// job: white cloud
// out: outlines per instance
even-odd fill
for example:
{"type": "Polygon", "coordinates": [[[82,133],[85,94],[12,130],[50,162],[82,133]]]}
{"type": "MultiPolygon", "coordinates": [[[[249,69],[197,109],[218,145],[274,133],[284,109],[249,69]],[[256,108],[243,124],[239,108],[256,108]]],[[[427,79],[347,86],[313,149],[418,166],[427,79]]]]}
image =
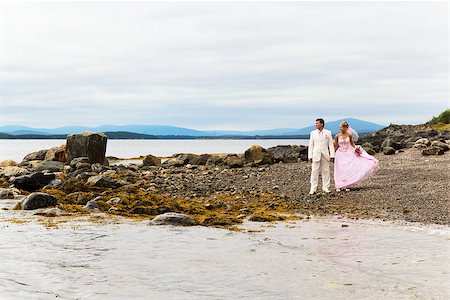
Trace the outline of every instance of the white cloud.
{"type": "Polygon", "coordinates": [[[106,123],[132,123],[167,124],[204,129],[254,129],[276,127],[302,127],[317,115],[363,117],[379,123],[424,121],[448,106],[448,2],[288,2],[278,3],[256,2],[183,3],[175,2],[41,2],[0,3],[0,123],[18,123],[35,126],[57,126],[69,124],[99,125],[106,123]]]}

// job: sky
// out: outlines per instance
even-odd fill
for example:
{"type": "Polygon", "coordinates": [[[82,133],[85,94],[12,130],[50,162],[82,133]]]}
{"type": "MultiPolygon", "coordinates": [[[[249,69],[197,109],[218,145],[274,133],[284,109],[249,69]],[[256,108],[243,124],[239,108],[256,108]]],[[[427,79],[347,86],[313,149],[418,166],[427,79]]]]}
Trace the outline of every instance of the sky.
{"type": "Polygon", "coordinates": [[[435,2],[0,2],[0,125],[18,124],[36,127],[58,127],[67,125],[138,124],[179,126],[202,130],[250,130],[280,128],[299,128],[314,124],[315,118],[322,117],[327,121],[352,117],[385,125],[422,123],[449,107],[449,22],[448,1],[435,2]]]}

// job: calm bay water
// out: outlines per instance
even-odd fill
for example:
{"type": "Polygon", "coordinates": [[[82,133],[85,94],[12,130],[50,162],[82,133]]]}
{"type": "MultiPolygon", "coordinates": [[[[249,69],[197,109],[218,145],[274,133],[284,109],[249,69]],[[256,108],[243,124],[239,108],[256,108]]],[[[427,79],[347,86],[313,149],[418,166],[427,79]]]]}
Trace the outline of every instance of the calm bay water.
{"type": "MultiPolygon", "coordinates": [[[[220,229],[200,227],[183,228],[165,227],[151,227],[143,223],[127,223],[100,225],[81,221],[62,224],[59,228],[47,228],[36,222],[22,224],[0,223],[0,299],[7,299],[448,299],[449,283],[449,242],[450,232],[446,229],[430,227],[414,228],[383,223],[366,223],[324,219],[320,221],[280,223],[272,227],[265,227],[263,232],[232,232],[220,229]],[[342,227],[343,222],[350,226],[342,227]]],[[[246,228],[259,228],[258,223],[249,223],[246,228]]]]}
{"type": "MultiPolygon", "coordinates": [[[[158,156],[170,156],[176,153],[193,153],[197,154],[210,153],[243,153],[246,149],[255,144],[258,144],[266,148],[278,145],[307,145],[308,140],[295,140],[289,139],[283,140],[277,139],[275,140],[109,140],[107,147],[107,156],[114,156],[122,158],[130,158],[150,154],[158,156]]],[[[11,159],[20,162],[24,156],[32,152],[65,144],[65,140],[0,140],[0,161],[7,159],[11,159]]]]}

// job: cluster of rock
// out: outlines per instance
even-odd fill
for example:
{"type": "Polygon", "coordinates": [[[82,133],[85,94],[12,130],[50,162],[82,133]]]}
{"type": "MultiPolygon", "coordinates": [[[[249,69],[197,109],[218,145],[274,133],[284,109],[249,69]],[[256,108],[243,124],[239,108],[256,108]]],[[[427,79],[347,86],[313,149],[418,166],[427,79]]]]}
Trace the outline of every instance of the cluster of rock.
{"type": "Polygon", "coordinates": [[[62,181],[56,178],[58,174],[66,173],[70,177],[75,177],[81,174],[90,180],[94,185],[105,184],[104,180],[96,179],[94,175],[102,171],[104,166],[108,162],[105,158],[107,138],[106,135],[99,133],[83,133],[68,136],[66,144],[61,146],[35,152],[26,155],[21,163],[17,163],[11,160],[4,161],[0,163],[0,177],[8,178],[13,187],[12,189],[6,189],[2,190],[3,195],[10,194],[11,199],[17,199],[21,200],[20,208],[26,210],[41,208],[56,205],[56,198],[48,194],[34,192],[44,187],[55,187],[61,185],[62,181]],[[19,190],[33,192],[26,197],[20,195],[19,190]]]}
{"type": "MultiPolygon", "coordinates": [[[[180,184],[176,182],[179,167],[186,172],[190,170],[196,170],[196,174],[191,175],[210,183],[209,190],[212,194],[218,189],[209,178],[213,176],[227,176],[224,172],[230,169],[235,169],[247,167],[257,167],[277,163],[289,163],[307,160],[307,146],[279,146],[265,149],[257,145],[252,146],[242,154],[205,154],[201,155],[184,153],[176,154],[163,162],[158,157],[149,155],[144,158],[142,166],[136,165],[110,165],[105,157],[107,138],[103,134],[85,133],[69,136],[65,145],[47,150],[38,151],[27,155],[22,162],[18,164],[12,161],[5,161],[1,163],[0,172],[0,178],[7,178],[13,187],[1,191],[4,196],[17,201],[16,209],[33,210],[57,205],[57,198],[44,192],[48,189],[64,190],[71,186],[83,186],[87,190],[104,190],[136,185],[139,179],[142,185],[142,178],[150,174],[159,178],[161,182],[155,192],[162,192],[167,191],[171,194],[180,196],[185,195],[184,189],[178,189],[180,184]],[[27,195],[22,195],[21,191],[31,192],[27,195]]],[[[77,203],[83,205],[85,210],[95,210],[105,203],[110,206],[111,212],[115,209],[114,205],[123,203],[119,197],[108,199],[99,196],[92,199],[78,198],[77,203]]],[[[162,215],[152,221],[152,224],[168,224],[191,225],[196,224],[188,217],[181,214],[170,214],[170,211],[158,210],[162,215]]],[[[146,207],[137,206],[129,212],[133,214],[147,214],[146,207]]],[[[67,197],[75,197],[78,192],[74,192],[67,197]]],[[[191,186],[189,190],[195,191],[195,187],[191,186]]],[[[230,188],[230,194],[234,193],[230,188]]]]}
{"type": "Polygon", "coordinates": [[[282,145],[273,147],[266,149],[258,145],[254,145],[241,154],[195,154],[185,153],[175,154],[163,162],[158,158],[152,155],[147,155],[143,160],[143,166],[150,166],[177,167],[185,166],[189,167],[194,166],[203,166],[207,165],[222,166],[226,166],[232,168],[241,168],[245,166],[253,166],[268,165],[281,162],[286,163],[292,163],[300,161],[307,161],[308,150],[306,146],[290,145],[282,145]]]}
{"type": "Polygon", "coordinates": [[[447,140],[450,140],[450,131],[437,131],[430,128],[425,125],[420,125],[416,126],[412,125],[397,125],[391,124],[391,125],[378,131],[362,137],[358,142],[369,154],[382,153],[389,155],[395,154],[402,151],[407,148],[412,148],[419,149],[423,155],[438,155],[442,154],[449,149],[449,145],[447,144],[447,140]]]}

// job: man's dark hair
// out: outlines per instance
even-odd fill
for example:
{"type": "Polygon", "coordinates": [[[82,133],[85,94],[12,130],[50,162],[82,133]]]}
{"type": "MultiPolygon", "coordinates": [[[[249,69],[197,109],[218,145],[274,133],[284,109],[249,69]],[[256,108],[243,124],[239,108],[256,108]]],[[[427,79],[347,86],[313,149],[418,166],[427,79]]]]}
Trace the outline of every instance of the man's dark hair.
{"type": "Polygon", "coordinates": [[[316,119],[316,121],[319,121],[324,127],[325,123],[324,119],[320,118],[316,119]]]}

